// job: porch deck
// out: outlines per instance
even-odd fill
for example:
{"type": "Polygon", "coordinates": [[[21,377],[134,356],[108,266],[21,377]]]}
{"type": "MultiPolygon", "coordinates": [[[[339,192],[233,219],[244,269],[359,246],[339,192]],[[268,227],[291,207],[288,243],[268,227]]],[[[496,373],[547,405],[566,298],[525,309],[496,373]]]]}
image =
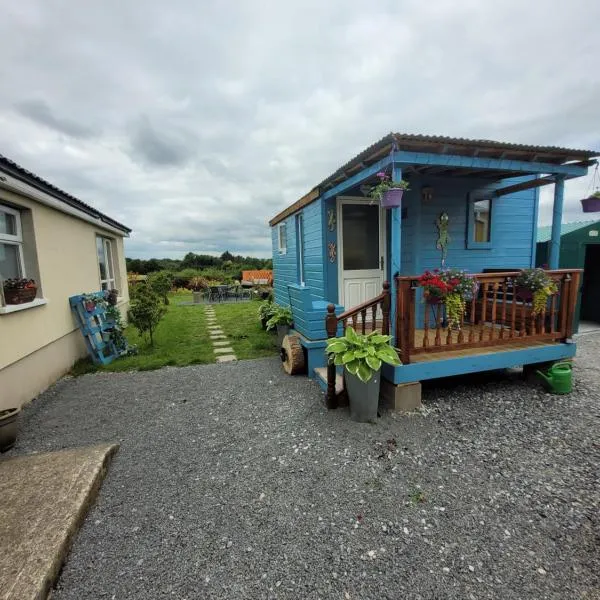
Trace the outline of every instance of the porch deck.
{"type": "MultiPolygon", "coordinates": [[[[471,356],[494,354],[501,352],[507,352],[515,350],[522,350],[556,345],[556,342],[551,339],[540,339],[514,338],[510,341],[506,341],[503,345],[491,345],[480,347],[472,347],[457,349],[452,345],[449,345],[447,349],[441,348],[435,348],[436,352],[426,352],[416,353],[411,355],[411,362],[416,363],[431,362],[471,356]]],[[[415,332],[415,341],[417,346],[423,347],[423,341],[427,335],[425,329],[417,329],[415,332]]],[[[478,336],[481,332],[481,326],[468,326],[463,327],[463,333],[465,337],[469,337],[472,329],[478,336]]],[[[498,330],[490,325],[486,325],[484,329],[485,336],[497,335],[498,330]]],[[[456,338],[457,333],[453,333],[453,337],[456,338]]],[[[400,355],[402,350],[398,348],[400,355]]]]}

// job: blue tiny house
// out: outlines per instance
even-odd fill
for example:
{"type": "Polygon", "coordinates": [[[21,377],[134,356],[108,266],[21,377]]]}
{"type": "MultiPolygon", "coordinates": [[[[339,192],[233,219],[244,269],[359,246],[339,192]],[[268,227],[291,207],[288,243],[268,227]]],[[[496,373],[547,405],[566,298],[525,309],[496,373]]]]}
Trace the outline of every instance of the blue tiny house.
{"type": "Polygon", "coordinates": [[[597,152],[422,135],[389,134],[362,152],[271,220],[275,302],[292,307],[295,328],[309,356],[309,376],[326,363],[323,349],[327,335],[325,323],[328,304],[332,304],[340,332],[350,321],[365,331],[365,318],[375,310],[373,328],[383,325],[381,296],[385,281],[391,281],[389,327],[396,347],[401,351],[403,366],[384,370],[384,377],[394,384],[511,366],[538,363],[573,356],[575,348],[570,339],[574,291],[579,277],[579,271],[557,271],[565,180],[585,175],[597,152]],[[554,184],[554,218],[558,225],[551,235],[549,265],[560,291],[543,323],[534,323],[529,307],[515,298],[510,284],[517,270],[535,266],[537,218],[540,186],[554,184]],[[444,266],[479,274],[480,294],[467,310],[470,328],[458,334],[432,319],[417,282],[419,274],[444,266]],[[401,207],[385,209],[368,194],[382,170],[395,181],[408,180],[411,189],[404,193],[401,207]]]}

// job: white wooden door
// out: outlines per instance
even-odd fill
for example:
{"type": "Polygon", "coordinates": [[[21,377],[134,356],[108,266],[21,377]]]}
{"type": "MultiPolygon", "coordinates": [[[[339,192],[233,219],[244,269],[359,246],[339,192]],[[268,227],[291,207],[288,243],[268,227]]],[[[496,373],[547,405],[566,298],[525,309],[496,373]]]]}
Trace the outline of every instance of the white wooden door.
{"type": "Polygon", "coordinates": [[[377,202],[363,199],[340,198],[338,202],[338,269],[340,302],[347,310],[373,298],[381,293],[385,270],[385,214],[377,202]]]}

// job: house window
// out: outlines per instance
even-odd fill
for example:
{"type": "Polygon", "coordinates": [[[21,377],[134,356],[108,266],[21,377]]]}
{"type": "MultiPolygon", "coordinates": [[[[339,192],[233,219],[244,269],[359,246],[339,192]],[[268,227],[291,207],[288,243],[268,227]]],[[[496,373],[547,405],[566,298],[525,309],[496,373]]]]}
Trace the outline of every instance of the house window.
{"type": "Polygon", "coordinates": [[[491,248],[492,236],[492,200],[488,198],[482,199],[470,200],[468,204],[468,229],[467,248],[491,248]]]}
{"type": "Polygon", "coordinates": [[[298,253],[297,252],[298,266],[298,279],[300,284],[303,285],[305,284],[304,262],[304,250],[303,246],[304,242],[304,237],[303,214],[296,215],[296,234],[298,253]]]}
{"type": "Polygon", "coordinates": [[[115,289],[115,285],[114,252],[114,243],[112,239],[97,236],[96,239],[97,253],[99,269],[101,289],[104,290],[108,290],[115,289]]]}
{"type": "Polygon", "coordinates": [[[23,242],[21,222],[21,217],[19,211],[0,204],[0,279],[19,278],[24,278],[26,275],[23,254],[23,242]]]}
{"type": "Polygon", "coordinates": [[[287,250],[287,228],[285,223],[278,224],[278,249],[280,254],[286,254],[287,250]]]}

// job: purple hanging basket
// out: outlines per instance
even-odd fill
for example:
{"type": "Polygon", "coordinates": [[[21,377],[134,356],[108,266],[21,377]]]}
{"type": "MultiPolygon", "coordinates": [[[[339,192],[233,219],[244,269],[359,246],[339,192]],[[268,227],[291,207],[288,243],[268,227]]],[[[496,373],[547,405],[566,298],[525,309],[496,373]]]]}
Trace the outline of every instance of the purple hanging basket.
{"type": "Polygon", "coordinates": [[[401,206],[403,194],[404,190],[400,188],[391,188],[384,192],[382,196],[381,204],[383,208],[393,208],[401,206]]]}
{"type": "Polygon", "coordinates": [[[589,197],[581,200],[582,208],[583,208],[583,212],[587,213],[600,212],[600,197],[594,196],[589,196],[589,197]]]}

